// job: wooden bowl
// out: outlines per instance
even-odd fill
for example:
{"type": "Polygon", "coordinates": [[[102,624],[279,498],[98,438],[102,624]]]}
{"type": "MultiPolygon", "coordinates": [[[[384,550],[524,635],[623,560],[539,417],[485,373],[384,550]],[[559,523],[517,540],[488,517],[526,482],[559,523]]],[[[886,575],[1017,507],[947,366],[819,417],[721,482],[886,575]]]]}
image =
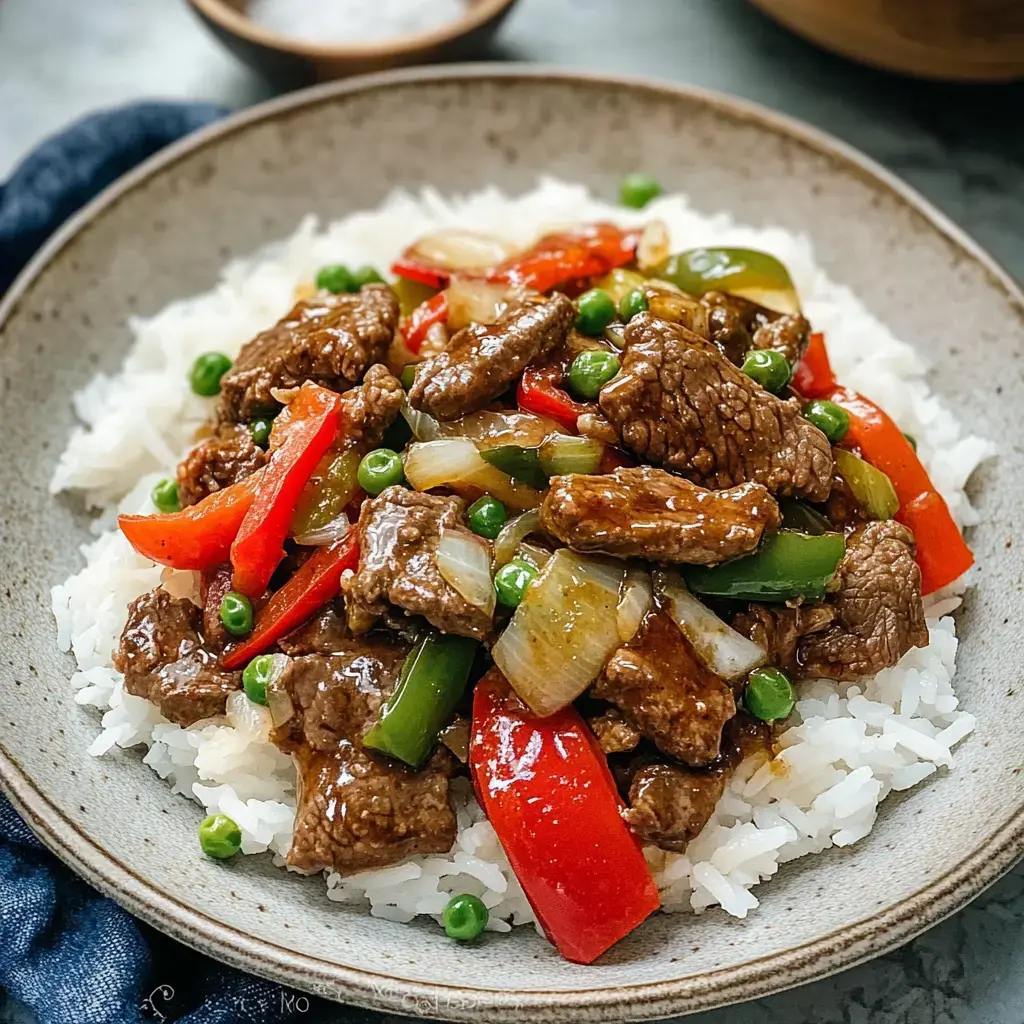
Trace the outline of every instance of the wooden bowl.
{"type": "Polygon", "coordinates": [[[360,73],[445,60],[477,58],[517,0],[470,0],[466,14],[429,31],[348,45],[315,43],[299,37],[291,37],[266,28],[247,17],[248,0],[187,0],[207,26],[231,52],[265,76],[281,85],[296,86],[337,79],[360,73]]]}
{"type": "Polygon", "coordinates": [[[796,33],[821,46],[851,58],[881,68],[929,78],[969,81],[1006,81],[1024,77],[1024,4],[1018,0],[751,0],[756,6],[796,33]]]}

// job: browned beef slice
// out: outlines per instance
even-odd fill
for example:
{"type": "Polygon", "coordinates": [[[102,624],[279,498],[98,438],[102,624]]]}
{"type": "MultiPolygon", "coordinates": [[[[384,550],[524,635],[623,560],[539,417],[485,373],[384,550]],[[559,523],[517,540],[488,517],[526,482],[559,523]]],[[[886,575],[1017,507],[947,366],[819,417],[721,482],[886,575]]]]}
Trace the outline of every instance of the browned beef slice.
{"type": "Polygon", "coordinates": [[[831,487],[825,508],[826,515],[833,525],[848,533],[869,519],[859,504],[845,480],[839,472],[835,471],[833,475],[831,487]]]}
{"type": "Polygon", "coordinates": [[[575,318],[575,308],[567,296],[557,293],[549,298],[513,306],[491,325],[472,324],[457,332],[452,338],[446,350],[421,364],[409,394],[410,404],[415,408],[429,413],[440,420],[453,420],[480,409],[506,391],[531,361],[547,354],[564,342],[575,318]]]}
{"type": "Polygon", "coordinates": [[[753,349],[772,350],[783,355],[792,367],[796,365],[802,357],[810,337],[810,324],[801,314],[784,314],[759,328],[753,335],[753,349]]]}
{"type": "Polygon", "coordinates": [[[718,756],[723,725],[736,713],[733,692],[722,680],[705,668],[675,622],[664,612],[656,611],[647,615],[635,637],[614,654],[592,688],[593,696],[617,705],[644,736],[651,740],[665,753],[691,765],[706,766],[718,756]]]}
{"type": "Polygon", "coordinates": [[[220,606],[226,594],[233,589],[233,569],[229,562],[202,573],[202,631],[208,647],[219,652],[233,639],[224,626],[220,616],[220,606]]]}
{"type": "Polygon", "coordinates": [[[281,406],[271,393],[272,388],[292,388],[310,380],[337,391],[344,391],[359,381],[370,366],[382,360],[394,336],[399,316],[398,300],[389,287],[378,284],[364,286],[359,293],[334,295],[322,292],[309,299],[300,301],[283,319],[244,346],[231,369],[222,377],[219,414],[222,421],[241,422],[276,411],[281,406]]]}
{"type": "Polygon", "coordinates": [[[763,484],[771,493],[824,500],[829,493],[832,470],[831,446],[823,433],[802,417],[798,400],[784,401],[762,389],[723,356],[717,346],[682,327],[644,315],[634,318],[625,329],[626,346],[620,374],[600,391],[599,405],[628,448],[645,460],[662,464],[710,488],[725,488],[747,481],[763,484]]]}
{"type": "Polygon", "coordinates": [[[758,750],[770,750],[770,729],[741,712],[727,724],[723,732],[722,753],[712,765],[701,770],[672,764],[639,762],[632,777],[628,797],[629,806],[623,813],[624,818],[642,842],[656,845],[667,850],[682,852],[688,843],[699,834],[710,818],[732,774],[743,759],[758,750]]]}
{"type": "Polygon", "coordinates": [[[553,477],[540,509],[542,527],[573,549],[582,552],[599,552],[625,558],[636,557],[665,562],[710,565],[755,551],[765,531],[777,530],[781,520],[778,505],[763,486],[749,482],[724,491],[709,491],[661,469],[645,466],[621,469],[605,475],[576,474],[553,477]]]}
{"type": "Polygon", "coordinates": [[[793,367],[802,356],[808,342],[810,331],[810,323],[801,314],[780,314],[747,299],[712,290],[701,297],[701,303],[708,311],[709,336],[722,348],[728,359],[741,366],[747,353],[750,349],[770,349],[782,353],[793,367]]]}
{"type": "Polygon", "coordinates": [[[588,719],[588,723],[603,751],[607,754],[626,752],[636,748],[642,738],[639,731],[617,708],[613,707],[596,716],[588,719]]]}
{"type": "Polygon", "coordinates": [[[797,646],[802,637],[825,630],[832,624],[836,613],[834,607],[829,604],[793,607],[755,603],[751,603],[747,611],[740,613],[734,617],[732,624],[735,629],[752,640],[767,652],[772,662],[792,673],[797,671],[797,646]]]}
{"type": "Polygon", "coordinates": [[[375,364],[368,369],[361,384],[345,393],[342,398],[343,429],[346,446],[366,451],[380,446],[385,433],[400,413],[405,394],[400,381],[391,374],[383,364],[375,364]]]}
{"type": "Polygon", "coordinates": [[[338,614],[333,605],[327,605],[312,619],[280,639],[278,644],[283,652],[290,655],[319,654],[338,653],[351,643],[351,634],[342,615],[338,614]]]}
{"type": "Polygon", "coordinates": [[[436,554],[442,531],[449,530],[468,532],[461,524],[463,505],[461,499],[416,492],[400,486],[393,486],[363,503],[358,524],[360,558],[357,573],[345,583],[346,608],[349,626],[354,633],[365,633],[388,608],[389,603],[412,615],[421,615],[443,632],[481,639],[491,631],[491,617],[465,600],[441,575],[437,565],[436,554]]]}
{"type": "Polygon", "coordinates": [[[253,442],[247,427],[234,424],[223,424],[215,435],[205,439],[189,451],[176,470],[180,504],[185,507],[196,503],[214,492],[238,482],[264,466],[267,458],[266,453],[253,442]]]}
{"type": "Polygon", "coordinates": [[[182,726],[189,726],[200,720],[224,713],[226,698],[241,686],[241,672],[225,672],[218,667],[216,655],[205,648],[201,631],[202,611],[187,599],[172,597],[160,587],[136,599],[129,607],[129,616],[113,659],[115,668],[123,673],[126,690],[157,705],[166,718],[182,726]]]}
{"type": "Polygon", "coordinates": [[[274,692],[288,695],[294,709],[293,717],[274,733],[275,742],[295,758],[299,776],[297,811],[288,864],[305,871],[333,870],[344,873],[385,866],[416,854],[447,852],[456,838],[456,819],[449,802],[449,779],[455,767],[450,753],[440,745],[426,766],[416,771],[361,746],[361,738],[376,720],[381,705],[395,685],[407,648],[396,643],[353,641],[335,655],[311,655],[295,658],[272,687],[274,692]]]}
{"type": "Polygon", "coordinates": [[[869,522],[855,529],[847,540],[846,553],[840,565],[841,588],[832,598],[836,614],[835,623],[825,631],[812,634],[802,639],[796,651],[801,675],[806,678],[824,677],[845,681],[871,675],[896,664],[910,648],[927,646],[928,640],[921,595],[921,574],[914,558],[914,540],[911,531],[895,521],[869,522]]]}

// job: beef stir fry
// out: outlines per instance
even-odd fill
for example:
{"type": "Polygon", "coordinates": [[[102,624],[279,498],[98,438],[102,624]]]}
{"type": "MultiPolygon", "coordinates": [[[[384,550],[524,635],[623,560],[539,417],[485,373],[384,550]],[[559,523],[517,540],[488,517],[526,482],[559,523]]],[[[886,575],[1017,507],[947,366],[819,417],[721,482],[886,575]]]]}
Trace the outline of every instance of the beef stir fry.
{"type": "MultiPolygon", "coordinates": [[[[224,714],[227,698],[238,690],[270,710],[273,743],[293,758],[300,783],[290,866],[305,871],[355,872],[450,849],[457,835],[451,781],[467,774],[548,937],[567,958],[589,963],[658,907],[641,843],[681,852],[701,832],[743,758],[770,755],[803,679],[855,680],[892,666],[911,648],[928,644],[921,596],[950,583],[970,565],[970,554],[908,441],[874,403],[838,384],[784,267],[767,254],[737,248],[668,252],[657,230],[595,224],[546,235],[522,252],[464,230],[422,240],[395,260],[391,285],[373,270],[329,267],[283,319],[243,346],[235,361],[211,352],[192,369],[193,390],[213,397],[210,423],[171,478],[153,492],[158,515],[121,517],[120,526],[135,550],[161,564],[198,574],[201,606],[159,588],[133,601],[115,660],[128,692],[150,700],[182,727],[224,714]]],[[[476,897],[456,897],[444,919],[450,935],[471,939],[488,912],[476,897]]],[[[215,857],[238,849],[239,830],[221,814],[203,822],[203,847],[215,857]]]]}

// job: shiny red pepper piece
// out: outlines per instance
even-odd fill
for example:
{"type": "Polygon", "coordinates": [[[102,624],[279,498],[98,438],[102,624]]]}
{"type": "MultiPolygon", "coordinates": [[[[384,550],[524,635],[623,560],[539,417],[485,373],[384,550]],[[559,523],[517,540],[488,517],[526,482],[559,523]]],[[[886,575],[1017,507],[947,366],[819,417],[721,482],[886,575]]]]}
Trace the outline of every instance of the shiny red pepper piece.
{"type": "Polygon", "coordinates": [[[563,375],[558,366],[535,366],[525,368],[517,388],[517,403],[521,410],[555,420],[573,435],[578,433],[577,418],[582,414],[595,411],[593,406],[577,402],[559,386],[563,375]]]}
{"type": "Polygon", "coordinates": [[[451,271],[441,267],[427,263],[407,253],[394,262],[391,267],[391,271],[397,276],[439,289],[447,287],[451,277],[451,271]]]}
{"type": "Polygon", "coordinates": [[[253,599],[260,597],[264,592],[276,567],[284,556],[283,544],[302,490],[321,458],[332,445],[339,430],[340,395],[308,381],[298,391],[287,409],[288,425],[280,445],[273,450],[256,490],[256,495],[231,546],[230,557],[234,572],[234,589],[253,599]]]}
{"type": "Polygon", "coordinates": [[[542,719],[529,712],[512,693],[504,677],[495,668],[477,684],[474,692],[470,761],[476,792],[545,933],[565,959],[588,965],[637,926],[659,906],[658,893],[639,845],[620,816],[620,801],[604,755],[583,720],[571,706],[542,719]]]}
{"type": "Polygon", "coordinates": [[[791,385],[796,392],[806,398],[819,398],[829,394],[837,387],[837,379],[831,367],[825,344],[824,335],[820,333],[812,333],[807,348],[794,373],[791,385]]]}
{"type": "Polygon", "coordinates": [[[242,481],[211,494],[199,502],[175,513],[148,515],[121,515],[118,519],[119,525],[127,540],[138,553],[158,563],[182,570],[207,570],[227,561],[231,546],[254,500],[263,471],[261,470],[242,481]]]}
{"type": "Polygon", "coordinates": [[[342,574],[349,569],[354,571],[358,564],[359,550],[354,530],[346,536],[318,549],[271,598],[264,608],[258,613],[253,631],[243,642],[227,651],[220,660],[224,668],[231,670],[245,666],[251,658],[267,650],[281,638],[311,617],[327,602],[334,598],[340,591],[342,574]]]}
{"type": "Polygon", "coordinates": [[[435,295],[418,306],[402,324],[402,330],[407,348],[413,353],[418,353],[429,330],[434,324],[446,322],[448,317],[447,293],[442,291],[435,295]]]}
{"type": "Polygon", "coordinates": [[[922,592],[927,595],[953,582],[973,564],[974,558],[942,497],[938,494],[912,446],[890,417],[874,403],[850,389],[837,388],[827,397],[846,410],[850,417],[850,424],[846,439],[859,448],[865,460],[887,475],[894,486],[900,505],[895,518],[913,531],[916,543],[916,558],[922,573],[922,592]]]}

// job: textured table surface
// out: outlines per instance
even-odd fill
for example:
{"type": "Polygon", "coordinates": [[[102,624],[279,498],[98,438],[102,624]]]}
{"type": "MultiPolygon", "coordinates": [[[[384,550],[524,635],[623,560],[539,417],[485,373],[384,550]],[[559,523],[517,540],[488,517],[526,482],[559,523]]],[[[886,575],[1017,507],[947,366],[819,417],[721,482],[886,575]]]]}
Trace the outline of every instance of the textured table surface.
{"type": "MultiPolygon", "coordinates": [[[[811,122],[854,144],[905,178],[966,228],[1019,278],[1024,278],[1024,85],[977,87],[919,83],[852,66],[801,43],[737,0],[521,0],[488,58],[537,61],[676,79],[733,92],[811,122]]],[[[241,106],[268,97],[271,88],[219,48],[178,0],[0,0],[0,180],[28,148],[78,115],[98,107],[143,98],[194,98],[241,106]]],[[[687,1018],[695,1024],[1020,1024],[1024,1021],[1024,868],[1018,868],[965,910],[897,952],[827,980],[755,1003],[687,1018]]],[[[350,1011],[344,1019],[363,1024],[383,1024],[380,1015],[350,1011]]],[[[25,1018],[16,1008],[0,1006],[0,1017],[25,1018]]]]}

